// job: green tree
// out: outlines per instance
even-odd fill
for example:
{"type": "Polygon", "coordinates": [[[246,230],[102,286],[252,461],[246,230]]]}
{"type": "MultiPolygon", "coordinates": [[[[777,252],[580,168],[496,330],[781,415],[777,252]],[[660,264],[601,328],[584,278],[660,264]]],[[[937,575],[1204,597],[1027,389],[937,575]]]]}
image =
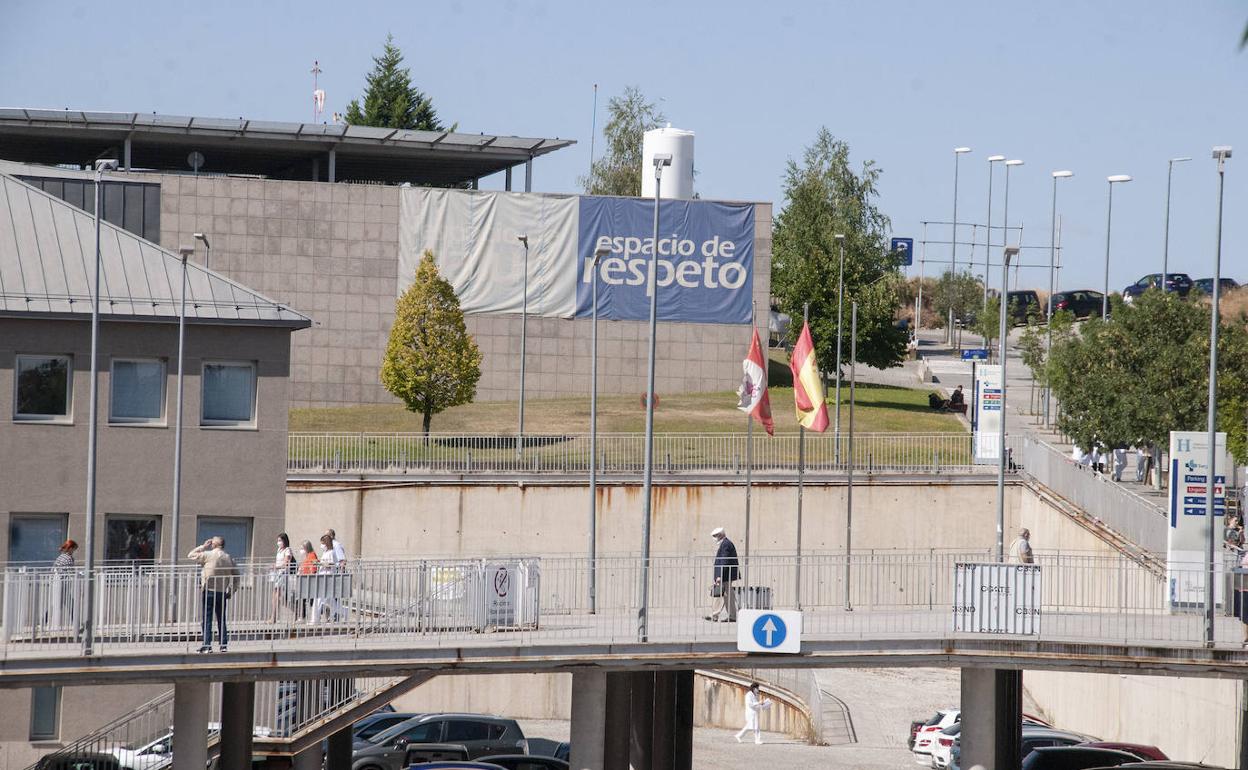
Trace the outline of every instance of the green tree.
{"type": "Polygon", "coordinates": [[[426,251],[417,269],[414,282],[397,300],[395,318],[381,369],[381,381],[388,391],[404,402],[408,410],[423,415],[423,430],[428,434],[433,415],[450,407],[472,402],[481,373],[482,354],[466,329],[458,298],[449,282],[439,276],[432,252],[426,251]]]}
{"type": "Polygon", "coordinates": [[[655,103],[648,101],[637,86],[627,86],[622,95],[610,98],[607,108],[609,118],[603,132],[605,147],[603,155],[592,163],[590,176],[579,179],[587,195],[639,196],[641,189],[643,135],[647,131],[661,126],[667,120],[655,103]]]}
{"type": "Polygon", "coordinates": [[[931,295],[931,306],[935,313],[935,323],[941,327],[945,325],[949,316],[949,311],[953,309],[955,318],[959,318],[968,311],[978,314],[982,306],[983,286],[970,272],[960,272],[956,275],[946,270],[936,282],[931,295]]]}
{"type": "Polygon", "coordinates": [[[393,41],[393,35],[388,35],[381,56],[373,58],[374,68],[367,76],[362,108],[359,99],[354,99],[349,103],[345,116],[347,124],[401,129],[439,131],[446,130],[440,122],[429,98],[413,85],[410,70],[401,66],[404,57],[393,41]]]}
{"type": "Polygon", "coordinates": [[[857,361],[882,369],[899,364],[905,355],[907,334],[896,327],[895,318],[903,279],[886,244],[890,221],[875,205],[881,171],[873,161],[865,161],[857,174],[849,165],[849,145],[822,128],[800,162],[789,160],[784,177],[785,206],[775,221],[773,240],[772,290],[782,310],[796,319],[789,334],[794,341],[800,330],[804,303],[810,303],[809,318],[818,359],[826,370],[832,370],[836,352],[840,247],[833,235],[843,234],[845,255],[842,359],[848,361],[851,301],[859,302],[857,361]]]}
{"type": "Polygon", "coordinates": [[[991,355],[995,355],[995,342],[998,338],[999,328],[1000,298],[998,294],[994,293],[989,296],[988,302],[981,311],[977,312],[969,329],[983,338],[985,347],[989,348],[991,355]]]}

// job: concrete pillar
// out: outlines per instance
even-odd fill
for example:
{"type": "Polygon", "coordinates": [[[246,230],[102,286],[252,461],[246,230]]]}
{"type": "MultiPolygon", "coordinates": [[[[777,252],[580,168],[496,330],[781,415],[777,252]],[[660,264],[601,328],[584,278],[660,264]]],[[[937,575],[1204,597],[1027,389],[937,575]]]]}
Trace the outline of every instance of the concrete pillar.
{"type": "Polygon", "coordinates": [[[573,671],[570,737],[571,748],[570,765],[577,770],[602,770],[605,766],[605,748],[608,725],[607,714],[608,673],[599,670],[573,671]]]}
{"type": "Polygon", "coordinates": [[[329,736],[326,755],[325,770],[351,770],[352,758],[352,726],[348,725],[329,736]]]}
{"type": "Polygon", "coordinates": [[[674,770],[693,770],[693,741],[695,682],[695,675],[692,669],[674,671],[675,683],[675,698],[672,749],[672,766],[674,770]]]}
{"type": "Polygon", "coordinates": [[[330,149],[328,152],[328,182],[332,183],[336,182],[336,149],[330,149]]]}
{"type": "Polygon", "coordinates": [[[321,743],[317,742],[312,746],[295,755],[292,762],[292,770],[322,770],[324,759],[324,752],[321,743]]]}
{"type": "Polygon", "coordinates": [[[254,682],[227,682],[222,685],[221,729],[220,742],[220,767],[225,768],[231,767],[248,768],[251,764],[254,721],[255,687],[254,682]]]}
{"type": "Polygon", "coordinates": [[[173,756],[172,766],[180,768],[196,768],[205,767],[207,763],[207,733],[209,718],[209,683],[198,682],[175,683],[174,706],[173,756]]]}
{"type": "Polygon", "coordinates": [[[505,168],[505,191],[512,192],[512,171],[511,167],[505,168]]]}
{"type": "Polygon", "coordinates": [[[525,192],[532,192],[532,175],[533,159],[531,155],[526,161],[525,166],[525,192]]]}
{"type": "Polygon", "coordinates": [[[652,753],[651,770],[673,770],[674,748],[675,698],[676,689],[675,672],[669,671],[659,671],[654,674],[654,688],[651,712],[652,718],[652,753]]]}
{"type": "Polygon", "coordinates": [[[320,157],[312,157],[312,182],[320,182],[320,157]]]}
{"type": "Polygon", "coordinates": [[[603,757],[602,766],[604,770],[629,770],[629,746],[631,730],[631,674],[624,672],[607,673],[605,704],[605,732],[603,740],[603,757]]]}
{"type": "Polygon", "coordinates": [[[963,668],[961,672],[961,767],[968,768],[979,765],[989,768],[1015,768],[1021,765],[1022,670],[963,668]]]}
{"type": "Polygon", "coordinates": [[[127,172],[131,171],[132,142],[131,137],[127,136],[124,140],[123,149],[123,170],[127,172]]]}

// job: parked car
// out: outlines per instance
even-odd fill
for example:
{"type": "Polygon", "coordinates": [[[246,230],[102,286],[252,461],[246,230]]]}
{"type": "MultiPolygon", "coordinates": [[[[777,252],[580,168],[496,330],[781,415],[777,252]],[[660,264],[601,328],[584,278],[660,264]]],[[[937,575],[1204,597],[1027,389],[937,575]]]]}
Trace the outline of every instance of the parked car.
{"type": "MultiPolygon", "coordinates": [[[[1123,302],[1130,304],[1148,288],[1160,288],[1162,284],[1161,273],[1156,273],[1144,276],[1123,290],[1123,302]]],[[[1166,290],[1177,293],[1181,297],[1187,297],[1191,290],[1193,285],[1192,279],[1186,273],[1168,273],[1165,282],[1166,290]]]]}
{"type": "Polygon", "coordinates": [[[907,742],[907,749],[913,751],[916,737],[920,729],[926,725],[926,720],[913,720],[910,725],[909,736],[907,742]]]}
{"type": "Polygon", "coordinates": [[[109,754],[89,753],[44,756],[35,766],[35,770],[122,770],[117,758],[109,754]]]}
{"type": "Polygon", "coordinates": [[[527,753],[528,748],[521,729],[515,720],[494,716],[467,714],[426,714],[409,719],[380,732],[367,741],[357,742],[353,751],[352,770],[400,770],[407,765],[408,744],[447,744],[465,747],[468,759],[505,752],[516,753],[527,753]]]}
{"type": "Polygon", "coordinates": [[[1135,755],[1112,749],[1081,746],[1049,746],[1035,748],[1023,759],[1022,770],[1085,770],[1089,768],[1114,767],[1139,761],[1135,755]]]}
{"type": "Polygon", "coordinates": [[[1150,761],[1154,760],[1163,761],[1170,759],[1157,746],[1108,741],[1099,741],[1080,744],[1085,746],[1101,748],[1108,748],[1126,752],[1135,755],[1141,760],[1150,761]]]}
{"type": "Polygon", "coordinates": [[[1126,764],[1119,767],[1133,770],[1230,770],[1226,768],[1198,763],[1174,761],[1168,760],[1166,761],[1150,761],[1126,764]]]}
{"type": "Polygon", "coordinates": [[[1080,320],[1100,315],[1103,307],[1103,299],[1104,295],[1100,292],[1089,290],[1076,290],[1054,293],[1053,298],[1053,312],[1066,311],[1072,313],[1076,319],[1080,320]]]}
{"type": "Polygon", "coordinates": [[[922,764],[930,764],[933,743],[942,730],[960,720],[960,709],[951,708],[938,710],[933,716],[926,721],[916,734],[912,750],[915,755],[916,761],[922,764]]]}
{"type": "Polygon", "coordinates": [[[119,766],[124,770],[147,770],[166,764],[171,760],[172,742],[172,731],[136,749],[116,747],[105,750],[117,759],[119,766]]]}
{"type": "Polygon", "coordinates": [[[408,744],[406,748],[405,764],[409,766],[431,762],[447,762],[451,761],[468,762],[469,758],[468,750],[464,745],[454,744],[422,743],[420,744],[408,744]]]}
{"type": "MultiPolygon", "coordinates": [[[[1213,278],[1202,278],[1194,281],[1194,287],[1206,295],[1212,295],[1213,287],[1213,278]]],[[[1239,288],[1239,284],[1235,280],[1228,278],[1220,278],[1219,282],[1221,295],[1239,288]]]]}
{"type": "MultiPolygon", "coordinates": [[[[1032,724],[1025,721],[1022,727],[1022,740],[1020,748],[1020,757],[1025,758],[1036,748],[1052,746],[1068,746],[1092,742],[1097,739],[1067,731],[1057,730],[1046,725],[1032,724]]],[[[950,770],[960,770],[960,736],[955,738],[951,753],[950,770]]]]}
{"type": "Polygon", "coordinates": [[[552,757],[529,755],[512,755],[489,756],[481,758],[481,762],[497,765],[508,770],[569,770],[570,766],[568,762],[552,757]]]}
{"type": "Polygon", "coordinates": [[[407,770],[504,770],[504,768],[490,763],[465,761],[431,761],[408,765],[407,770]]]}
{"type": "Polygon", "coordinates": [[[1007,298],[1007,312],[1013,325],[1025,325],[1031,317],[1044,318],[1045,310],[1040,302],[1037,292],[1033,290],[1009,291],[1007,298]]]}
{"type": "MultiPolygon", "coordinates": [[[[953,749],[959,738],[963,723],[960,721],[942,730],[933,743],[931,754],[931,767],[939,769],[950,768],[952,761],[953,749]]],[[[1041,721],[1036,717],[1024,714],[1022,722],[1023,726],[1040,727],[1050,727],[1047,723],[1041,721]]]]}
{"type": "Polygon", "coordinates": [[[553,755],[556,759],[560,759],[566,762],[570,762],[570,742],[562,742],[557,745],[553,755]]]}
{"type": "Polygon", "coordinates": [[[419,713],[410,712],[376,711],[356,721],[353,726],[353,743],[360,741],[366,741],[383,731],[400,723],[423,715],[419,713]]]}

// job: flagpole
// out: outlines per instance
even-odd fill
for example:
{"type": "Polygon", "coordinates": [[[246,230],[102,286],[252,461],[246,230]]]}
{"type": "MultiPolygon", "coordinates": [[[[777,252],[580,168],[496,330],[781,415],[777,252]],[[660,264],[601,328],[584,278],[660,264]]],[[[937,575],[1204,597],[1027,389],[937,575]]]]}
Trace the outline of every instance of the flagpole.
{"type": "MultiPolygon", "coordinates": [[[[751,534],[751,505],[752,483],[752,428],[755,416],[747,411],[746,416],[747,427],[746,442],[746,461],[745,528],[744,552],[745,556],[743,572],[744,596],[747,604],[749,600],[749,573],[751,534]]],[[[753,347],[753,336],[757,334],[756,315],[756,300],[752,304],[751,318],[752,330],[750,347],[753,347]]],[[[764,378],[766,375],[766,359],[764,359],[764,378]]]]}
{"type": "Polygon", "coordinates": [[[848,443],[847,474],[846,541],[846,554],[844,570],[845,598],[845,611],[852,611],[851,590],[852,530],[854,451],[854,407],[855,403],[857,302],[851,304],[851,355],[849,420],[848,443]]]}
{"type": "MultiPolygon", "coordinates": [[[[802,513],[805,460],[805,428],[799,421],[799,440],[797,514],[795,589],[796,608],[799,612],[802,608],[801,597],[801,565],[802,543],[802,513]]],[[[808,322],[809,303],[804,303],[803,310],[803,329],[808,322]]],[[[794,381],[794,388],[798,387],[800,383],[794,381]]]]}

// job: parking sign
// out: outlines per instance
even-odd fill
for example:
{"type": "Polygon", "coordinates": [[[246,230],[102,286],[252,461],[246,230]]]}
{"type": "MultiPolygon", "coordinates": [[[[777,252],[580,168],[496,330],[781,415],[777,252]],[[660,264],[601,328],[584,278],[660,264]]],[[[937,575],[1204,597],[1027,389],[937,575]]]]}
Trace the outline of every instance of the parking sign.
{"type": "Polygon", "coordinates": [[[898,260],[898,264],[904,266],[909,266],[913,264],[913,239],[909,238],[893,237],[890,242],[890,251],[896,255],[898,260]]]}

